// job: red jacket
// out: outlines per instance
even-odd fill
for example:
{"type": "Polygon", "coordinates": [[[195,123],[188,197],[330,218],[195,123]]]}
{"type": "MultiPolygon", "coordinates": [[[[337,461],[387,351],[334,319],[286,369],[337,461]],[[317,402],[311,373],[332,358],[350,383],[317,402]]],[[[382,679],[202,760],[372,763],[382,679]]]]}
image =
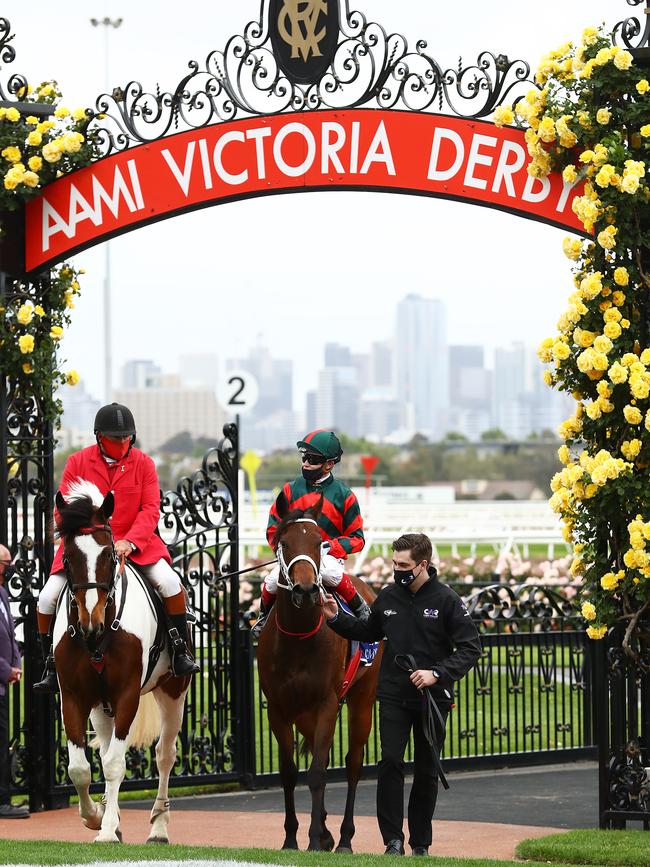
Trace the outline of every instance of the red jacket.
{"type": "MultiPolygon", "coordinates": [[[[160,514],[160,494],[158,478],[153,460],[137,448],[132,448],[128,455],[112,470],[103,458],[98,445],[93,445],[71,455],[66,462],[60,486],[60,490],[65,498],[70,483],[80,478],[95,484],[104,496],[112,489],[115,500],[115,508],[110,523],[115,540],[129,539],[137,548],[130,557],[137,565],[148,565],[163,559],[171,564],[171,559],[165,543],[156,533],[160,514]]],[[[63,545],[61,544],[56,553],[52,566],[51,573],[63,571],[63,545]]]]}

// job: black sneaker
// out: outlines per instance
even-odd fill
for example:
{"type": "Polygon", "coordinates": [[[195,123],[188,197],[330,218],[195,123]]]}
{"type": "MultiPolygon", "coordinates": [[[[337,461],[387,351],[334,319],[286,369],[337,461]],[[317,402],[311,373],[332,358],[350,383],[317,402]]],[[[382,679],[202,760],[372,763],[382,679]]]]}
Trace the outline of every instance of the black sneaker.
{"type": "Polygon", "coordinates": [[[398,838],[390,840],[387,845],[384,854],[389,855],[401,856],[405,855],[405,852],[402,840],[398,838]]]}
{"type": "Polygon", "coordinates": [[[0,804],[0,819],[21,819],[30,817],[29,809],[25,805],[20,806],[9,804],[0,804]]]}
{"type": "Polygon", "coordinates": [[[429,852],[428,851],[428,847],[421,846],[423,847],[412,847],[412,856],[428,856],[429,852]]]}

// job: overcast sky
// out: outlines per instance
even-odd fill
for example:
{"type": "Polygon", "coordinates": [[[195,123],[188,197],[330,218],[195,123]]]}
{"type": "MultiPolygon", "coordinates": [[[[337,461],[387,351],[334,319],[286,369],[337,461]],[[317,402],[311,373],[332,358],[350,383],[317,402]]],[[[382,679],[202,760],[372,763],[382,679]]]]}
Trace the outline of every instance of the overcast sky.
{"type": "MultiPolygon", "coordinates": [[[[172,373],[181,353],[215,351],[221,359],[237,356],[260,337],[277,356],[292,358],[296,365],[296,395],[313,386],[322,360],[322,344],[330,339],[349,344],[356,352],[392,335],[396,303],[409,291],[444,300],[448,307],[450,342],[504,345],[518,339],[534,345],[551,332],[572,288],[569,264],[561,251],[562,230],[472,205],[408,196],[340,192],[273,196],[211,208],[134,231],[111,242],[114,325],[114,383],[125,359],[150,357],[172,373]]],[[[67,0],[66,4],[32,0],[6,11],[16,34],[17,61],[1,72],[20,71],[31,81],[57,78],[68,107],[92,105],[104,85],[102,34],[89,24],[90,17],[123,17],[123,26],[110,34],[110,85],[138,80],[148,89],[173,90],[192,58],[202,62],[210,51],[221,47],[259,13],[259,0],[186,0],[182,4],[145,0],[107,3],[100,0],[67,0]]],[[[584,27],[605,21],[610,27],[634,10],[621,0],[551,0],[538,4],[509,0],[350,0],[350,6],[410,40],[427,39],[429,52],[443,67],[455,66],[460,55],[467,64],[483,49],[536,63],[544,52],[580,35],[584,27]]],[[[102,311],[103,247],[76,256],[75,263],[87,270],[71,328],[63,343],[63,353],[98,398],[103,397],[102,311]]]]}

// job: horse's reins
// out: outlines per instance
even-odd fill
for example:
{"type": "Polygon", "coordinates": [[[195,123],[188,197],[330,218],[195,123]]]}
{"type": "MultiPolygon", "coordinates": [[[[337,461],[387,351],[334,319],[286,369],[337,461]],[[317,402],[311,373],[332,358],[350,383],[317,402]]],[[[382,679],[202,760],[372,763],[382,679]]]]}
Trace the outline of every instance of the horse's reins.
{"type": "MultiPolygon", "coordinates": [[[[440,780],[445,790],[450,788],[442,767],[435,726],[436,717],[440,724],[443,740],[446,728],[446,723],[432,694],[430,687],[425,687],[422,691],[423,695],[422,722],[423,732],[432,752],[434,763],[440,780]]],[[[397,654],[394,659],[396,665],[403,670],[410,674],[418,669],[416,661],[411,654],[397,654]]]]}
{"type": "MultiPolygon", "coordinates": [[[[290,570],[295,563],[302,561],[308,562],[312,566],[315,576],[315,583],[322,601],[324,597],[324,591],[319,568],[313,558],[306,554],[295,555],[287,565],[282,550],[283,545],[279,544],[277,550],[277,559],[280,565],[280,574],[277,585],[281,589],[292,591],[296,583],[291,579],[290,570]],[[284,578],[284,584],[280,578],[284,578]]],[[[316,634],[320,629],[324,619],[322,611],[316,627],[305,633],[301,632],[295,633],[285,629],[280,625],[276,608],[275,616],[276,626],[281,633],[304,640],[316,634]]],[[[287,525],[295,523],[311,523],[318,526],[316,519],[303,517],[292,520],[287,525]]]]}

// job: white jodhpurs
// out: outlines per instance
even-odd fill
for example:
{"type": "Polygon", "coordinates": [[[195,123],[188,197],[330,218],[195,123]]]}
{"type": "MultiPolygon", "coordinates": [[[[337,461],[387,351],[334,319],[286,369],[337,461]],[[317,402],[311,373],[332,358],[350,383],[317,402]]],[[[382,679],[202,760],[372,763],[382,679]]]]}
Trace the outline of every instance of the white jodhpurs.
{"type": "MultiPolygon", "coordinates": [[[[161,559],[155,563],[137,567],[156,589],[163,598],[174,596],[181,592],[182,586],[178,575],[165,560],[161,559]]],[[[50,615],[54,614],[59,596],[66,583],[66,575],[62,572],[51,574],[39,595],[37,606],[37,610],[42,614],[50,615]]]]}
{"type": "MultiPolygon", "coordinates": [[[[320,576],[325,586],[333,588],[337,587],[341,582],[344,572],[344,564],[343,560],[338,559],[327,553],[321,553],[320,572],[320,576]]],[[[264,586],[268,592],[275,595],[277,591],[280,568],[279,563],[273,569],[264,579],[264,586]]]]}

